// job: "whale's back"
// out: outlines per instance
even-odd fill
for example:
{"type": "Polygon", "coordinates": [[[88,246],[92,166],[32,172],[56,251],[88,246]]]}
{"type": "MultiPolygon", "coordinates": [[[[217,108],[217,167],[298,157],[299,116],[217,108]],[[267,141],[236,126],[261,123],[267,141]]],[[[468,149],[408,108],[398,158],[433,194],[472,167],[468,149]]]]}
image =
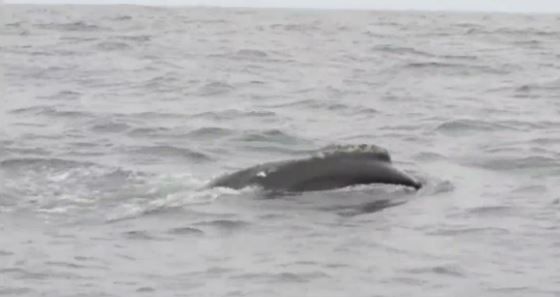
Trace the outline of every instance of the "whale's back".
{"type": "Polygon", "coordinates": [[[227,187],[237,189],[252,185],[258,185],[269,190],[292,191],[307,191],[333,189],[351,185],[373,183],[384,183],[401,184],[419,188],[420,184],[416,182],[405,174],[392,167],[390,155],[386,149],[375,145],[346,145],[344,146],[331,146],[319,151],[316,155],[310,158],[296,160],[267,163],[255,166],[220,177],[210,184],[210,187],[227,187]]]}
{"type": "Polygon", "coordinates": [[[316,157],[319,158],[362,158],[366,159],[382,161],[387,162],[391,162],[391,158],[389,153],[386,149],[376,145],[370,145],[363,144],[359,145],[342,145],[330,146],[320,150],[316,157]]]}

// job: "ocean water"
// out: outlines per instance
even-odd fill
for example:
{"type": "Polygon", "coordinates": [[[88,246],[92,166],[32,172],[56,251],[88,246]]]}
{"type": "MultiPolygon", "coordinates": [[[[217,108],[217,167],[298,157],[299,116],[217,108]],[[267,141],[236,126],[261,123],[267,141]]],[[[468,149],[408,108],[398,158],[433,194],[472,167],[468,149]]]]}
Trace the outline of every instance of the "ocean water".
{"type": "Polygon", "coordinates": [[[0,106],[0,296],[9,296],[431,296],[560,296],[560,16],[360,11],[337,11],[143,7],[129,6],[2,6],[0,38],[1,91],[0,106]],[[398,187],[373,185],[268,198],[258,189],[204,189],[204,185],[214,177],[262,162],[303,158],[331,144],[377,144],[389,150],[396,165],[426,183],[419,192],[398,187]]]}

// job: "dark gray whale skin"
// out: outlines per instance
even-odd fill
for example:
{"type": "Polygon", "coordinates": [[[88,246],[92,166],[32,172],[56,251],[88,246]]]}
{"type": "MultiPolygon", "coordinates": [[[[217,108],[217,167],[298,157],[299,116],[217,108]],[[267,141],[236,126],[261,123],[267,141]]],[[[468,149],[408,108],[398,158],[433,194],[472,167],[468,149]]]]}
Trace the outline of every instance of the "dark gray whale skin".
{"type": "Polygon", "coordinates": [[[358,146],[338,146],[317,156],[305,159],[266,163],[222,176],[211,182],[208,187],[223,187],[239,189],[249,186],[260,186],[266,190],[286,192],[319,191],[345,187],[354,185],[378,183],[383,184],[391,184],[408,186],[418,190],[422,187],[421,183],[393,166],[388,151],[382,148],[374,145],[362,145],[358,146]]]}

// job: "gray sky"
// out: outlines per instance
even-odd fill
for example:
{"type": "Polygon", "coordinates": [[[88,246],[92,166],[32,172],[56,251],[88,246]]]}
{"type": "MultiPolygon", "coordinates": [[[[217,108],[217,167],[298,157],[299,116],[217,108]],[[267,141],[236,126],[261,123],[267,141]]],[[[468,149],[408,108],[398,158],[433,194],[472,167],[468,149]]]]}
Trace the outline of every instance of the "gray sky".
{"type": "Polygon", "coordinates": [[[20,0],[7,0],[3,3],[28,3],[45,4],[60,3],[83,4],[120,4],[124,3],[129,4],[154,5],[197,5],[220,6],[243,6],[286,7],[325,8],[401,9],[424,10],[448,10],[471,11],[493,11],[516,12],[541,12],[560,13],[560,0],[139,0],[135,1],[131,0],[20,0]]]}

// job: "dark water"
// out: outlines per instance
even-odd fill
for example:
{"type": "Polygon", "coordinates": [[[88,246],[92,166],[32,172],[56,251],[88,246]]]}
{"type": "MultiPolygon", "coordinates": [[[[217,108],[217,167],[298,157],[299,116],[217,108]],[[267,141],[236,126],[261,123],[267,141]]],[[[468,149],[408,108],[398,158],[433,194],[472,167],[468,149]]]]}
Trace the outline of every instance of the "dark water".
{"type": "Polygon", "coordinates": [[[0,111],[0,295],[13,296],[221,296],[557,296],[560,292],[560,16],[218,9],[183,8],[3,6],[0,42],[1,68],[4,75],[0,111]],[[200,189],[213,177],[260,162],[305,157],[323,146],[350,143],[371,143],[387,147],[397,165],[427,183],[419,193],[396,187],[368,186],[267,199],[257,190],[200,189]]]}

